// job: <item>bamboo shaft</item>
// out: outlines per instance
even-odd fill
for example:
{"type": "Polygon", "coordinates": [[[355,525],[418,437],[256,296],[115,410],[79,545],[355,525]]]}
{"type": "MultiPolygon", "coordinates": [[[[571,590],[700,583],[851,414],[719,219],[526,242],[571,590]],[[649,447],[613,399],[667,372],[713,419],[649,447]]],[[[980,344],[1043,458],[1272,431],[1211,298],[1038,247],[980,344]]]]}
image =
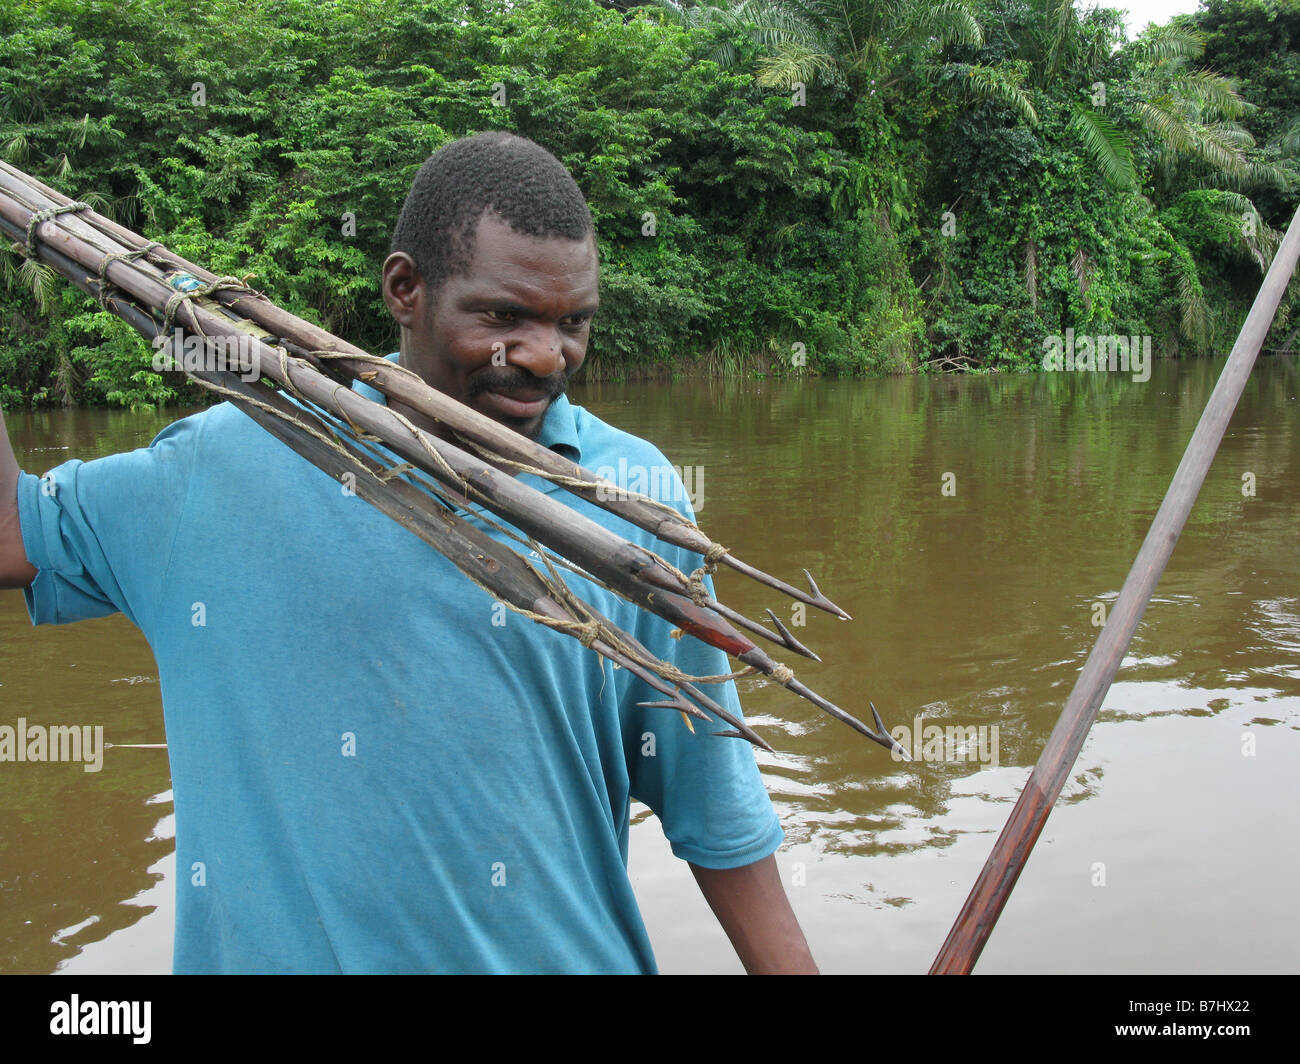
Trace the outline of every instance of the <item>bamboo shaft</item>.
{"type": "MultiPolygon", "coordinates": [[[[381,482],[377,477],[357,479],[357,494],[440,552],[474,581],[514,606],[560,621],[577,620],[552,595],[530,565],[512,551],[460,517],[437,505],[430,496],[400,478],[381,482]]],[[[245,398],[232,400],[261,427],[334,478],[353,469],[345,458],[300,428],[303,422],[318,419],[259,382],[250,382],[233,373],[198,371],[193,375],[241,393],[245,398]],[[277,418],[252,404],[250,398],[272,405],[292,421],[277,418]]],[[[687,695],[735,729],[734,734],[772,753],[772,747],[743,722],[689,683],[675,687],[601,637],[591,641],[590,649],[637,676],[665,697],[664,706],[708,722],[708,716],[687,700],[687,695]]],[[[84,266],[43,244],[38,254],[89,296],[96,296],[94,280],[84,266]]],[[[145,335],[156,325],[154,318],[132,302],[110,299],[110,310],[145,335]]],[[[617,640],[648,660],[655,660],[642,644],[599,613],[594,613],[617,640]]],[[[385,468],[344,441],[341,445],[374,475],[385,468]]]]}
{"type": "MultiPolygon", "coordinates": [[[[404,422],[391,408],[380,406],[326,378],[304,360],[281,356],[251,337],[246,344],[258,371],[353,425],[382,438],[393,451],[459,493],[467,483],[489,509],[607,583],[627,597],[692,634],[738,657],[754,649],[754,644],[724,621],[684,598],[685,582],[650,551],[629,543],[601,525],[454,446],[404,422]]],[[[105,271],[110,282],[146,304],[161,308],[177,292],[129,262],[111,261],[105,271]]],[[[94,273],[105,252],[50,220],[37,227],[41,242],[94,273]]],[[[178,305],[175,320],[194,334],[218,336],[231,330],[230,322],[190,300],[178,305]]],[[[0,217],[16,227],[27,224],[22,207],[0,198],[0,217]]]]}
{"type": "MultiPolygon", "coordinates": [[[[489,509],[584,568],[646,608],[729,653],[746,653],[754,645],[723,621],[703,618],[699,607],[683,598],[689,586],[649,550],[632,546],[610,530],[510,476],[501,474],[484,460],[426,432],[408,429],[392,409],[376,405],[325,377],[311,360],[281,359],[263,345],[253,343],[261,372],[298,394],[389,441],[395,451],[460,495],[470,483],[489,509]],[[442,459],[430,464],[430,450],[442,459]]],[[[123,238],[108,237],[73,212],[39,226],[43,246],[60,247],[86,270],[95,269],[105,253],[120,253],[141,242],[127,229],[123,238]]],[[[109,264],[105,275],[125,291],[157,308],[177,293],[130,262],[116,261],[109,264]]],[[[341,347],[343,342],[259,299],[235,292],[230,309],[270,308],[274,315],[262,315],[267,324],[285,327],[295,323],[310,331],[299,339],[341,347]]],[[[204,308],[185,302],[178,310],[176,319],[210,336],[230,331],[232,323],[204,308]]],[[[423,392],[411,391],[411,378],[389,367],[361,359],[351,365],[369,378],[388,372],[410,402],[420,403],[423,392]]],[[[741,623],[755,633],[809,656],[815,656],[791,638],[781,639],[756,622],[741,619],[741,623]]],[[[416,385],[436,398],[439,410],[449,405],[477,418],[481,416],[416,381],[416,385]]],[[[0,190],[27,192],[21,181],[0,167],[0,190]]],[[[20,208],[0,203],[0,215],[16,227],[23,222],[20,208]]],[[[710,599],[704,605],[719,616],[733,620],[738,616],[710,599]]],[[[491,421],[494,443],[518,435],[491,421]]],[[[556,453],[518,436],[526,445],[564,462],[556,453]]],[[[580,467],[567,463],[593,483],[604,483],[580,467]]]]}
{"type": "MultiPolygon", "coordinates": [[[[306,351],[329,351],[359,356],[354,359],[331,359],[329,363],[353,378],[360,378],[389,397],[435,420],[458,435],[511,460],[563,481],[567,490],[623,518],[663,540],[704,556],[714,545],[712,540],[678,514],[616,487],[582,467],[447,396],[401,370],[369,361],[367,353],[266,300],[248,293],[218,291],[212,297],[277,336],[291,338],[306,351]]],[[[71,232],[95,244],[107,238],[117,243],[110,251],[135,250],[146,243],[130,230],[92,211],[61,216],[61,221],[71,232]]],[[[36,191],[48,202],[36,206],[66,205],[69,198],[7,164],[0,161],[0,189],[31,198],[36,191]]],[[[847,614],[820,595],[811,595],[727,555],[722,560],[735,569],[758,579],[794,598],[847,619],[847,614]]],[[[216,279],[214,274],[162,247],[154,255],[208,283],[216,279]]]]}
{"type": "MultiPolygon", "coordinates": [[[[93,275],[158,314],[165,308],[164,328],[175,323],[193,336],[203,336],[208,353],[215,351],[215,339],[238,331],[250,368],[358,430],[378,438],[397,454],[467,499],[474,499],[634,603],[667,620],[682,631],[731,654],[886,748],[896,747],[876,715],[879,734],[807,688],[723,619],[715,601],[701,596],[694,577],[691,581],[648,549],[634,545],[581,514],[410,423],[389,407],[369,402],[351,390],[348,382],[330,378],[309,362],[270,347],[236,327],[239,320],[197,300],[183,299],[163,280],[156,264],[123,258],[124,252],[146,250],[137,236],[119,241],[74,215],[94,215],[82,207],[44,220],[33,216],[50,202],[32,204],[34,193],[22,173],[0,165],[0,215],[0,229],[33,242],[37,257],[75,262],[85,288],[94,292],[93,275]]],[[[809,575],[811,594],[795,592],[795,596],[841,616],[847,616],[820,593],[809,575]]],[[[802,653],[809,653],[778,625],[776,637],[754,625],[766,637],[802,653]]],[[[730,563],[772,587],[785,588],[781,583],[732,559],[730,563]]],[[[392,368],[362,359],[363,377],[392,368]]],[[[122,297],[100,293],[115,310],[122,297]]],[[[738,723],[738,733],[754,742],[758,738],[738,723]]]]}

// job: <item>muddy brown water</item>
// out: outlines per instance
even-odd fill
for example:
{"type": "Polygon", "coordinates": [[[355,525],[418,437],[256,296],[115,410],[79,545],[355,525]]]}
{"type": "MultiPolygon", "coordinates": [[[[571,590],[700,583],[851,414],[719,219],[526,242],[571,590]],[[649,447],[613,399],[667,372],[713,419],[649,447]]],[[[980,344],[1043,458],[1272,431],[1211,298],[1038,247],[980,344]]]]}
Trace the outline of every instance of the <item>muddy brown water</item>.
{"type": "MultiPolygon", "coordinates": [[[[1039,753],[1123,580],[1223,362],[1157,362],[1150,379],[1054,374],[895,379],[868,382],[740,381],[574,386],[574,399],[607,420],[653,441],[685,472],[705,528],[747,560],[793,580],[805,566],[856,620],[844,623],[810,610],[797,632],[825,661],[792,663],[807,684],[863,716],[869,698],[921,758],[905,765],[764,679],[740,681],[747,713],[778,752],[759,761],[788,839],[777,861],[814,953],[825,972],[923,972],[929,966],[1039,753]]],[[[1292,903],[1300,873],[1300,502],[1297,364],[1277,357],[1258,364],[1184,533],[1082,755],[977,969],[983,972],[1293,972],[1300,968],[1300,925],[1292,903]]],[[[170,786],[165,750],[107,749],[102,772],[85,774],[79,764],[0,763],[0,972],[169,972],[174,873],[170,786]]],[[[32,630],[18,592],[0,592],[0,722],[102,723],[112,744],[163,742],[156,667],[143,637],[121,617],[32,630]]],[[[739,972],[739,965],[683,864],[672,857],[652,815],[641,809],[633,826],[631,873],[664,972],[739,972]]],[[[6,415],[20,462],[31,471],[146,444],[178,411],[155,415],[86,411],[6,415]]],[[[797,625],[790,603],[723,572],[720,597],[753,616],[769,605],[797,625]]]]}

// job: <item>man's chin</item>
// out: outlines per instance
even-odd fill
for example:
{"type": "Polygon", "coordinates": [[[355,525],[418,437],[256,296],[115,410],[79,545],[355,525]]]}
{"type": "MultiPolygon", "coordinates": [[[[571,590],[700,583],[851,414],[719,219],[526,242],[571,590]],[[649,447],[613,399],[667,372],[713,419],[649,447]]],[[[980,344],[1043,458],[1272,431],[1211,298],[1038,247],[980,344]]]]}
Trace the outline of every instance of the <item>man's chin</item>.
{"type": "Polygon", "coordinates": [[[533,419],[518,420],[497,419],[501,424],[519,434],[535,442],[539,437],[545,419],[544,415],[533,419]]]}

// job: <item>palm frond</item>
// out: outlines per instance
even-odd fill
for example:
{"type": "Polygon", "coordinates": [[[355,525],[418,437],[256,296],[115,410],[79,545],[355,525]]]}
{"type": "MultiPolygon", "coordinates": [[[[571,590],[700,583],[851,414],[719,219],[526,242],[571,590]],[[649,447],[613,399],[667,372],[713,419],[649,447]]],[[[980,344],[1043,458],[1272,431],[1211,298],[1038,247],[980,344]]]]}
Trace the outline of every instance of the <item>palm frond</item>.
{"type": "Polygon", "coordinates": [[[1300,116],[1297,116],[1292,122],[1275,137],[1272,143],[1284,155],[1295,156],[1300,155],[1300,116]]]}
{"type": "Polygon", "coordinates": [[[649,0],[648,6],[661,14],[664,22],[685,27],[695,27],[706,24],[714,18],[719,10],[711,5],[687,5],[670,0],[649,0]]]}
{"type": "Polygon", "coordinates": [[[1194,263],[1186,252],[1174,258],[1175,283],[1180,314],[1180,330],[1186,338],[1197,344],[1203,344],[1207,338],[1209,316],[1203,290],[1194,263]]]}
{"type": "Polygon", "coordinates": [[[980,48],[984,43],[984,34],[975,16],[963,0],[943,0],[936,5],[920,4],[913,9],[918,13],[908,36],[917,35],[935,40],[941,47],[952,43],[980,48]]]}
{"type": "MultiPolygon", "coordinates": [[[[663,11],[672,22],[693,27],[717,25],[730,32],[742,33],[769,55],[759,60],[759,85],[788,87],[792,81],[809,81],[816,72],[826,81],[835,74],[835,57],[844,52],[835,33],[829,30],[813,5],[769,0],[749,0],[732,7],[700,5],[687,8],[670,0],[656,0],[656,8],[663,11]]],[[[712,57],[723,69],[734,67],[739,58],[735,46],[723,42],[712,57]]]]}
{"type": "Polygon", "coordinates": [[[1250,132],[1237,123],[1230,121],[1221,121],[1208,123],[1208,128],[1213,129],[1222,141],[1244,151],[1254,148],[1256,143],[1250,132]]]}
{"type": "Polygon", "coordinates": [[[1187,119],[1169,96],[1134,101],[1134,111],[1140,123],[1154,137],[1158,144],[1176,153],[1187,153],[1193,150],[1193,138],[1187,119]]]}
{"type": "Polygon", "coordinates": [[[816,52],[791,42],[780,47],[774,55],[764,57],[758,60],[756,80],[761,87],[789,89],[797,82],[808,83],[818,76],[824,79],[833,74],[835,66],[834,56],[816,52]]]}
{"type": "Polygon", "coordinates": [[[1235,81],[1218,74],[1207,71],[1199,70],[1178,78],[1174,85],[1174,90],[1189,93],[1203,107],[1223,118],[1230,119],[1239,117],[1256,108],[1240,95],[1235,81]]]}
{"type": "Polygon", "coordinates": [[[1246,157],[1233,131],[1217,126],[1203,126],[1196,124],[1189,127],[1192,137],[1191,152],[1223,175],[1240,178],[1245,176],[1247,169],[1246,157]]]}
{"type": "Polygon", "coordinates": [[[1077,20],[1072,0],[1046,0],[1043,9],[1043,54],[1046,61],[1044,65],[1047,80],[1053,79],[1065,65],[1071,45],[1077,40],[1076,30],[1077,20]]]}
{"type": "Polygon", "coordinates": [[[743,27],[760,47],[775,49],[792,41],[809,48],[829,52],[835,51],[833,36],[815,14],[804,9],[804,5],[775,3],[770,0],[748,0],[737,7],[718,12],[715,19],[733,27],[743,27]]]}
{"type": "Polygon", "coordinates": [[[1127,139],[1107,117],[1075,103],[1070,121],[1070,127],[1080,139],[1087,154],[1106,179],[1115,186],[1130,189],[1136,186],[1135,165],[1127,139]]]}
{"type": "Polygon", "coordinates": [[[1222,212],[1236,216],[1253,215],[1258,219],[1258,214],[1252,201],[1246,196],[1237,192],[1226,190],[1218,190],[1218,204],[1222,212]]]}
{"type": "Polygon", "coordinates": [[[774,247],[782,247],[787,245],[794,241],[799,234],[801,223],[795,222],[778,228],[773,232],[771,240],[774,247]]]}
{"type": "Polygon", "coordinates": [[[6,290],[12,289],[19,283],[18,276],[18,266],[23,260],[17,253],[15,247],[6,248],[0,245],[0,279],[6,290]]]}
{"type": "Polygon", "coordinates": [[[1018,79],[1005,68],[996,66],[948,64],[953,71],[964,71],[965,76],[960,79],[969,94],[977,100],[997,103],[1012,109],[1029,125],[1037,125],[1039,119],[1031,97],[1018,83],[1018,79]]]}
{"type": "Polygon", "coordinates": [[[83,193],[79,197],[80,201],[86,203],[97,212],[106,216],[111,208],[112,202],[108,196],[95,190],[91,190],[83,193]]]}
{"type": "Polygon", "coordinates": [[[1217,212],[1259,267],[1262,273],[1266,273],[1282,237],[1281,233],[1269,227],[1250,198],[1240,193],[1229,190],[1217,189],[1217,212]],[[1248,219],[1250,224],[1244,224],[1248,219]]]}
{"type": "Polygon", "coordinates": [[[1251,159],[1246,164],[1242,186],[1251,188],[1266,187],[1274,187],[1284,191],[1290,191],[1300,178],[1294,169],[1283,167],[1261,159],[1251,159]]]}
{"type": "Polygon", "coordinates": [[[1150,63],[1193,59],[1203,54],[1205,47],[1205,37],[1197,31],[1173,24],[1164,26],[1153,26],[1137,40],[1127,47],[1136,59],[1150,63]]]}
{"type": "Polygon", "coordinates": [[[56,291],[56,275],[53,269],[33,258],[25,258],[17,270],[18,283],[30,291],[41,314],[46,313],[56,291]]]}
{"type": "MultiPolygon", "coordinates": [[[[661,14],[665,22],[687,28],[700,28],[717,24],[728,30],[744,28],[736,10],[708,5],[685,6],[672,0],[651,0],[650,6],[661,14]]],[[[717,45],[710,58],[722,69],[733,69],[739,61],[739,54],[734,44],[724,38],[717,45]]]]}
{"type": "Polygon", "coordinates": [[[1285,234],[1281,230],[1276,230],[1261,222],[1256,237],[1263,260],[1261,271],[1266,273],[1279,249],[1285,234]]]}
{"type": "Polygon", "coordinates": [[[0,151],[9,162],[16,164],[21,163],[27,156],[30,149],[28,137],[20,130],[8,140],[0,151]]]}

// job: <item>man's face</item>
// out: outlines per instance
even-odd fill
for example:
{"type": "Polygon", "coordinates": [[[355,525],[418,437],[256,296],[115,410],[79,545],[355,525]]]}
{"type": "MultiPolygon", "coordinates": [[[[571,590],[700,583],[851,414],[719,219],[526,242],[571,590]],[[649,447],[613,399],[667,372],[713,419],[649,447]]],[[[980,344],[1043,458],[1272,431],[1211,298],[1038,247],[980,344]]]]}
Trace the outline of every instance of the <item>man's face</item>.
{"type": "Polygon", "coordinates": [[[594,239],[537,238],[518,233],[494,215],[486,212],[479,220],[471,259],[465,273],[447,278],[439,290],[430,294],[409,257],[396,252],[384,266],[385,299],[402,327],[402,362],[436,389],[531,438],[536,438],[547,410],[585,359],[591,317],[598,306],[598,260],[594,239]]]}

